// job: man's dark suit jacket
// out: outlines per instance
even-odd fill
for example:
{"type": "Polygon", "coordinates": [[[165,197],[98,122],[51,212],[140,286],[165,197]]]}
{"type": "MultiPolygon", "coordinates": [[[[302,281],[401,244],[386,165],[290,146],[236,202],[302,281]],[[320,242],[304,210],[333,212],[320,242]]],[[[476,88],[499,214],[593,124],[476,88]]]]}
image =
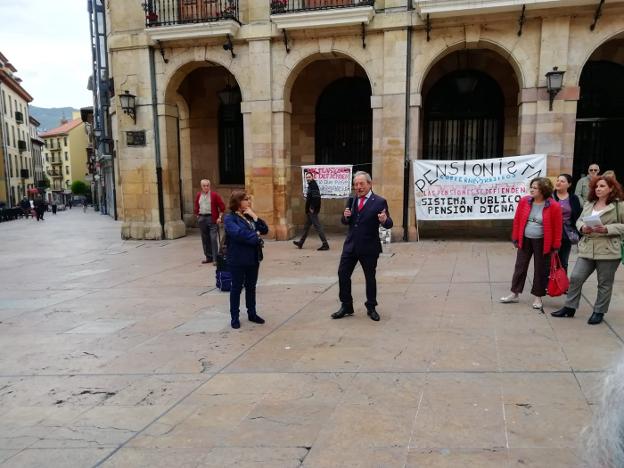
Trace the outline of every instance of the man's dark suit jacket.
{"type": "Polygon", "coordinates": [[[383,227],[389,229],[393,227],[393,222],[390,216],[387,201],[381,196],[372,193],[370,197],[366,202],[361,212],[357,209],[359,201],[357,197],[349,199],[347,206],[351,209],[352,215],[347,219],[343,216],[341,220],[343,224],[349,225],[349,229],[343,247],[343,254],[354,254],[358,256],[372,256],[377,257],[382,252],[382,248],[378,230],[380,223],[378,219],[378,214],[385,209],[387,215],[387,219],[383,227]]]}

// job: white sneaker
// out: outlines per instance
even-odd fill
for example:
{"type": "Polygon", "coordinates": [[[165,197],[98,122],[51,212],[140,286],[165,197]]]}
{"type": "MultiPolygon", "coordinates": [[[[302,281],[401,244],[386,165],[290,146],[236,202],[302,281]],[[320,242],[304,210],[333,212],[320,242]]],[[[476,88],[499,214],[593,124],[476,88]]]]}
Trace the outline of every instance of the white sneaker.
{"type": "Polygon", "coordinates": [[[541,298],[537,297],[533,302],[532,307],[535,309],[539,310],[543,308],[543,304],[541,298]]]}
{"type": "Polygon", "coordinates": [[[518,303],[519,301],[519,295],[515,294],[516,293],[511,293],[510,295],[503,297],[500,298],[500,302],[503,303],[518,303]]]}

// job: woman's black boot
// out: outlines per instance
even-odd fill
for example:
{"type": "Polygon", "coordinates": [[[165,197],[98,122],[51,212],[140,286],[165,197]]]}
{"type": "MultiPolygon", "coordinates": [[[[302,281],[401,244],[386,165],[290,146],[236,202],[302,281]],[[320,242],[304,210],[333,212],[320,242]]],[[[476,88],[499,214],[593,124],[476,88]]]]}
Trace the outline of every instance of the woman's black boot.
{"type": "Polygon", "coordinates": [[[601,323],[603,320],[604,313],[597,313],[593,312],[587,323],[591,325],[595,325],[601,323]]]}
{"type": "Polygon", "coordinates": [[[551,316],[560,318],[563,317],[573,317],[575,314],[575,309],[568,307],[565,307],[565,306],[560,309],[556,311],[551,313],[551,316]]]}

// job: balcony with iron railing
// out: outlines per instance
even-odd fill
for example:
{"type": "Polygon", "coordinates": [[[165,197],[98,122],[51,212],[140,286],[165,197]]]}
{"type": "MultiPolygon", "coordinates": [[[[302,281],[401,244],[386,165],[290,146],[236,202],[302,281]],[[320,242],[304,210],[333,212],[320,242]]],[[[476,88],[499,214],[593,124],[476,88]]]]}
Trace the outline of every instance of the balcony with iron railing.
{"type": "Polygon", "coordinates": [[[347,26],[363,26],[369,23],[374,15],[374,0],[268,0],[270,4],[271,20],[280,29],[284,30],[347,26]]]}
{"type": "Polygon", "coordinates": [[[176,40],[230,34],[235,34],[240,26],[239,15],[239,0],[148,0],[143,3],[145,14],[145,26],[149,36],[156,40],[176,40]]]}

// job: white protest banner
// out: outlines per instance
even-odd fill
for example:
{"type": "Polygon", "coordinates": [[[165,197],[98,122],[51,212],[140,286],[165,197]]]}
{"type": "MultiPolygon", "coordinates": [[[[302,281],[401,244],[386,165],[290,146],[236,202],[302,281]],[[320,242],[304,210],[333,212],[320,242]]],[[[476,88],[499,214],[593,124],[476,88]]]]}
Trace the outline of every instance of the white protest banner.
{"type": "Polygon", "coordinates": [[[352,185],[351,177],[352,179],[352,165],[311,165],[302,167],[303,194],[306,195],[307,187],[307,183],[305,177],[305,172],[312,172],[320,190],[322,198],[346,198],[350,196],[352,185]]]}
{"type": "Polygon", "coordinates": [[[546,176],[546,154],[536,154],[492,159],[454,161],[450,160],[413,160],[414,188],[417,220],[466,220],[489,219],[512,219],[518,202],[522,196],[528,195],[528,189],[531,178],[546,176]]]}

